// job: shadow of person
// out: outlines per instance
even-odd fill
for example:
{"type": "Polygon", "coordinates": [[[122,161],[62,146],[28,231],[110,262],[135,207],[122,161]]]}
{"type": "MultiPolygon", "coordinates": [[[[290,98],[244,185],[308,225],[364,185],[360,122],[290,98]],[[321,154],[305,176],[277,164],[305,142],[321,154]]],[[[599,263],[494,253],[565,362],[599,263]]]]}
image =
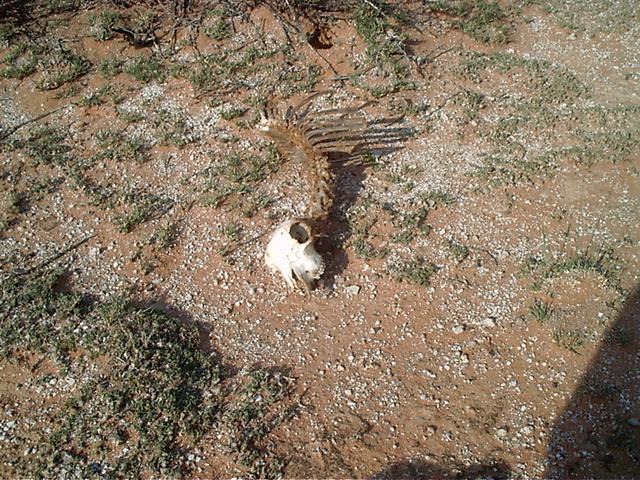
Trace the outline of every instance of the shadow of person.
{"type": "Polygon", "coordinates": [[[421,460],[408,460],[390,465],[380,472],[371,477],[371,480],[438,480],[442,479],[471,480],[489,479],[498,480],[508,480],[511,476],[511,469],[507,464],[500,462],[488,464],[479,464],[468,467],[461,468],[453,467],[448,468],[438,464],[428,463],[421,460]]]}
{"type": "Polygon", "coordinates": [[[563,412],[558,416],[552,430],[548,448],[547,478],[558,479],[573,478],[626,479],[640,479],[640,284],[626,300],[616,320],[606,333],[600,349],[563,412]]]}

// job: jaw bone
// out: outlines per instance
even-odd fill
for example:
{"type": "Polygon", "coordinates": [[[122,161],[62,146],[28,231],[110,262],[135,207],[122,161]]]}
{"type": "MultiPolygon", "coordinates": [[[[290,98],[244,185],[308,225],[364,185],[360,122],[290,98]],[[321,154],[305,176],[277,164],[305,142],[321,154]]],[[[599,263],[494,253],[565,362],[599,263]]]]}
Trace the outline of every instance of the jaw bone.
{"type": "Polygon", "coordinates": [[[267,246],[264,258],[267,266],[275,273],[281,273],[289,288],[295,289],[296,281],[301,282],[306,292],[310,291],[314,281],[320,277],[324,270],[324,265],[321,257],[316,250],[313,244],[313,238],[311,227],[304,220],[294,219],[283,222],[274,233],[267,246]]]}

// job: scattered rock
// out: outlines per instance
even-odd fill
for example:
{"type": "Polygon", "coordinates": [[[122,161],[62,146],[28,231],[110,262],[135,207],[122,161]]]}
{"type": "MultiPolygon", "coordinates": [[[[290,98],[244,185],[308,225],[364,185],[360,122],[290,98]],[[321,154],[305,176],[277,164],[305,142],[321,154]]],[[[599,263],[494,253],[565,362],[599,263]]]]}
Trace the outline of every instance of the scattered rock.
{"type": "Polygon", "coordinates": [[[361,288],[357,285],[351,285],[346,287],[345,288],[345,292],[349,295],[356,295],[359,293],[360,289],[361,288]]]}
{"type": "Polygon", "coordinates": [[[482,325],[482,326],[490,328],[495,326],[496,325],[494,319],[490,317],[483,319],[481,323],[482,325]]]}

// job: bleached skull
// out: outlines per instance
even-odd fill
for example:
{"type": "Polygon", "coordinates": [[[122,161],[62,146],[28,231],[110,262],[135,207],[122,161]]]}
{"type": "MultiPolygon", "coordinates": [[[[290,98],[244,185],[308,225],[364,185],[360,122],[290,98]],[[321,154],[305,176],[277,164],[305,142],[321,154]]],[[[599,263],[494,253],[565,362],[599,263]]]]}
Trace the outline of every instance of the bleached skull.
{"type": "Polygon", "coordinates": [[[314,247],[311,227],[305,221],[298,219],[294,219],[283,222],[274,233],[267,246],[265,254],[265,264],[275,273],[280,273],[290,289],[295,289],[296,281],[301,282],[306,291],[310,290],[315,280],[319,279],[324,270],[324,265],[321,257],[314,247]]]}

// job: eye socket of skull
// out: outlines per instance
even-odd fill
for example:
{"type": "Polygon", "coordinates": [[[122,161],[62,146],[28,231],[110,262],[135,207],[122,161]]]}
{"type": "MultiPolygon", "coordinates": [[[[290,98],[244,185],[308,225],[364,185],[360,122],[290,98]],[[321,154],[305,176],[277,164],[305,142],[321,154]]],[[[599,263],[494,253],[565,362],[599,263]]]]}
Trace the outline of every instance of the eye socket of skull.
{"type": "Polygon", "coordinates": [[[309,232],[304,224],[298,222],[294,222],[291,226],[289,232],[290,236],[295,239],[298,243],[303,244],[309,240],[309,232]]]}

